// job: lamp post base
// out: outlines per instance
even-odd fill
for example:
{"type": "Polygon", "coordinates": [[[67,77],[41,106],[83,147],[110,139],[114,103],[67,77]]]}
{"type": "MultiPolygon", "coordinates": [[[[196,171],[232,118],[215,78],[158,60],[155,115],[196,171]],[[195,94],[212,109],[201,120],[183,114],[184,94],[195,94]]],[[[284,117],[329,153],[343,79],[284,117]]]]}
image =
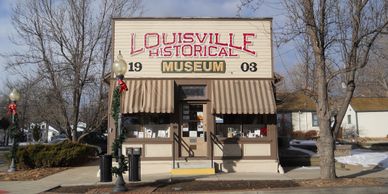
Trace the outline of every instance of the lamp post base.
{"type": "Polygon", "coordinates": [[[15,160],[16,159],[12,158],[10,168],[9,166],[8,172],[15,172],[16,170],[15,164],[15,160]]]}
{"type": "Polygon", "coordinates": [[[121,192],[128,191],[128,190],[125,186],[125,182],[122,175],[123,174],[119,174],[116,181],[115,186],[113,189],[113,192],[121,192]]]}

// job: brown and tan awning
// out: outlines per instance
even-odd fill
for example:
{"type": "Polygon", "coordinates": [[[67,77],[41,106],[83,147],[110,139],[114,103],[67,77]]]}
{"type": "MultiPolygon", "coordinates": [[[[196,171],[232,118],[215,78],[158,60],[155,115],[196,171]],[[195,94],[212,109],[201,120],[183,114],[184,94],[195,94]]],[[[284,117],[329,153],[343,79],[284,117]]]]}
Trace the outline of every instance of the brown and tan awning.
{"type": "Polygon", "coordinates": [[[128,87],[128,91],[124,92],[122,97],[122,101],[123,113],[174,113],[174,80],[125,80],[128,87]]]}
{"type": "Polygon", "coordinates": [[[270,80],[214,80],[212,88],[212,95],[213,113],[218,114],[276,114],[276,107],[272,85],[270,80]]]}

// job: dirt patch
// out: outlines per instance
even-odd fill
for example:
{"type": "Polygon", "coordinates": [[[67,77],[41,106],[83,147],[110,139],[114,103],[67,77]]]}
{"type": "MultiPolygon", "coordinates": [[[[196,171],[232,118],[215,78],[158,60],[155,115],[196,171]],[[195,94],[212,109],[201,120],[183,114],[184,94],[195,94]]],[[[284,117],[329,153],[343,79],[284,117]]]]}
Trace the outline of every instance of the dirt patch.
{"type": "MultiPolygon", "coordinates": [[[[111,184],[103,184],[105,185],[101,185],[79,186],[57,187],[43,193],[51,194],[68,193],[88,193],[92,194],[101,193],[112,193],[113,189],[115,185],[111,184]]],[[[125,193],[150,193],[156,190],[158,186],[162,185],[164,185],[159,182],[156,182],[152,183],[128,183],[127,182],[126,187],[129,191],[125,193]]]]}
{"type": "MultiPolygon", "coordinates": [[[[205,192],[228,191],[243,191],[279,188],[297,188],[295,187],[304,188],[329,187],[356,186],[368,186],[385,185],[388,183],[388,179],[380,178],[339,178],[333,181],[317,179],[303,180],[267,180],[245,181],[211,181],[181,180],[171,182],[165,181],[166,182],[144,183],[129,183],[125,186],[130,190],[123,193],[147,193],[184,192],[205,192]]],[[[84,186],[62,187],[54,188],[46,193],[112,193],[114,185],[95,185],[93,186],[84,186]]]]}
{"type": "Polygon", "coordinates": [[[159,187],[156,191],[162,192],[181,191],[205,191],[236,190],[252,190],[263,189],[278,188],[301,187],[334,187],[345,186],[378,185],[382,185],[385,183],[381,179],[371,178],[357,178],[353,179],[345,178],[341,178],[333,181],[329,180],[314,179],[308,180],[269,180],[247,181],[202,181],[184,182],[167,185],[163,187],[159,187]]]}
{"type": "Polygon", "coordinates": [[[42,168],[27,170],[19,170],[12,173],[4,172],[0,172],[0,181],[21,181],[38,180],[40,179],[59,172],[69,169],[69,167],[60,167],[56,168],[42,168]]]}
{"type": "Polygon", "coordinates": [[[374,142],[388,142],[388,137],[378,137],[374,138],[366,137],[358,137],[356,138],[357,142],[363,143],[374,142]]]}

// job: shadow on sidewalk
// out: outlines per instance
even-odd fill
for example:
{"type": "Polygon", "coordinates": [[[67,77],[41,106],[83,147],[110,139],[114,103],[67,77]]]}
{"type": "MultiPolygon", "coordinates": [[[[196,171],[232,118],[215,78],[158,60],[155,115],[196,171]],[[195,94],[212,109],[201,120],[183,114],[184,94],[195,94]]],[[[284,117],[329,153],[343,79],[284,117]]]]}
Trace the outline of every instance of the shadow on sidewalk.
{"type": "Polygon", "coordinates": [[[377,165],[373,168],[368,170],[364,170],[354,174],[343,176],[340,178],[356,178],[362,176],[368,175],[371,174],[385,170],[385,168],[383,167],[385,163],[388,163],[388,158],[385,158],[385,159],[379,162],[378,165],[377,165]]]}
{"type": "Polygon", "coordinates": [[[339,177],[341,178],[356,178],[367,175],[371,174],[385,170],[384,168],[377,166],[374,167],[374,168],[367,170],[365,170],[358,172],[357,173],[344,176],[339,177]]]}

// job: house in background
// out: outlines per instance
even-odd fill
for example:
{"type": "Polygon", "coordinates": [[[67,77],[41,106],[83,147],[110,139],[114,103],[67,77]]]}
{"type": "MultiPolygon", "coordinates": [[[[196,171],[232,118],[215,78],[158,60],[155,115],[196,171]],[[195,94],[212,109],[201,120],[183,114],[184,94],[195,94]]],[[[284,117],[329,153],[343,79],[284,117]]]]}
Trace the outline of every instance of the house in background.
{"type": "Polygon", "coordinates": [[[350,136],[371,137],[388,137],[388,98],[353,98],[348,108],[342,123],[343,133],[344,136],[350,136]]]}
{"type": "MultiPolygon", "coordinates": [[[[351,102],[348,108],[342,123],[342,137],[346,138],[357,137],[387,137],[388,133],[388,98],[362,98],[354,97],[351,102]]],[[[319,131],[318,120],[315,108],[315,103],[307,96],[300,92],[278,95],[277,110],[277,123],[279,132],[279,136],[290,136],[293,131],[299,131],[306,132],[312,130],[319,131]]]]}
{"type": "MultiPolygon", "coordinates": [[[[77,132],[82,132],[86,130],[87,124],[83,122],[79,121],[81,122],[78,122],[77,127],[77,132]]],[[[73,125],[71,125],[72,130],[73,129],[73,125]]]]}
{"type": "Polygon", "coordinates": [[[33,131],[34,126],[39,125],[40,127],[41,132],[40,141],[43,142],[50,142],[53,138],[55,136],[59,135],[60,133],[58,130],[51,126],[47,123],[46,122],[43,122],[39,123],[31,123],[30,126],[30,132],[28,135],[28,141],[34,141],[33,138],[32,133],[32,129],[33,131]]]}
{"type": "Polygon", "coordinates": [[[294,93],[282,94],[277,95],[277,121],[279,136],[289,136],[294,131],[299,131],[306,132],[312,130],[319,130],[318,122],[318,118],[315,109],[315,104],[309,97],[305,95],[301,92],[294,93]]]}

